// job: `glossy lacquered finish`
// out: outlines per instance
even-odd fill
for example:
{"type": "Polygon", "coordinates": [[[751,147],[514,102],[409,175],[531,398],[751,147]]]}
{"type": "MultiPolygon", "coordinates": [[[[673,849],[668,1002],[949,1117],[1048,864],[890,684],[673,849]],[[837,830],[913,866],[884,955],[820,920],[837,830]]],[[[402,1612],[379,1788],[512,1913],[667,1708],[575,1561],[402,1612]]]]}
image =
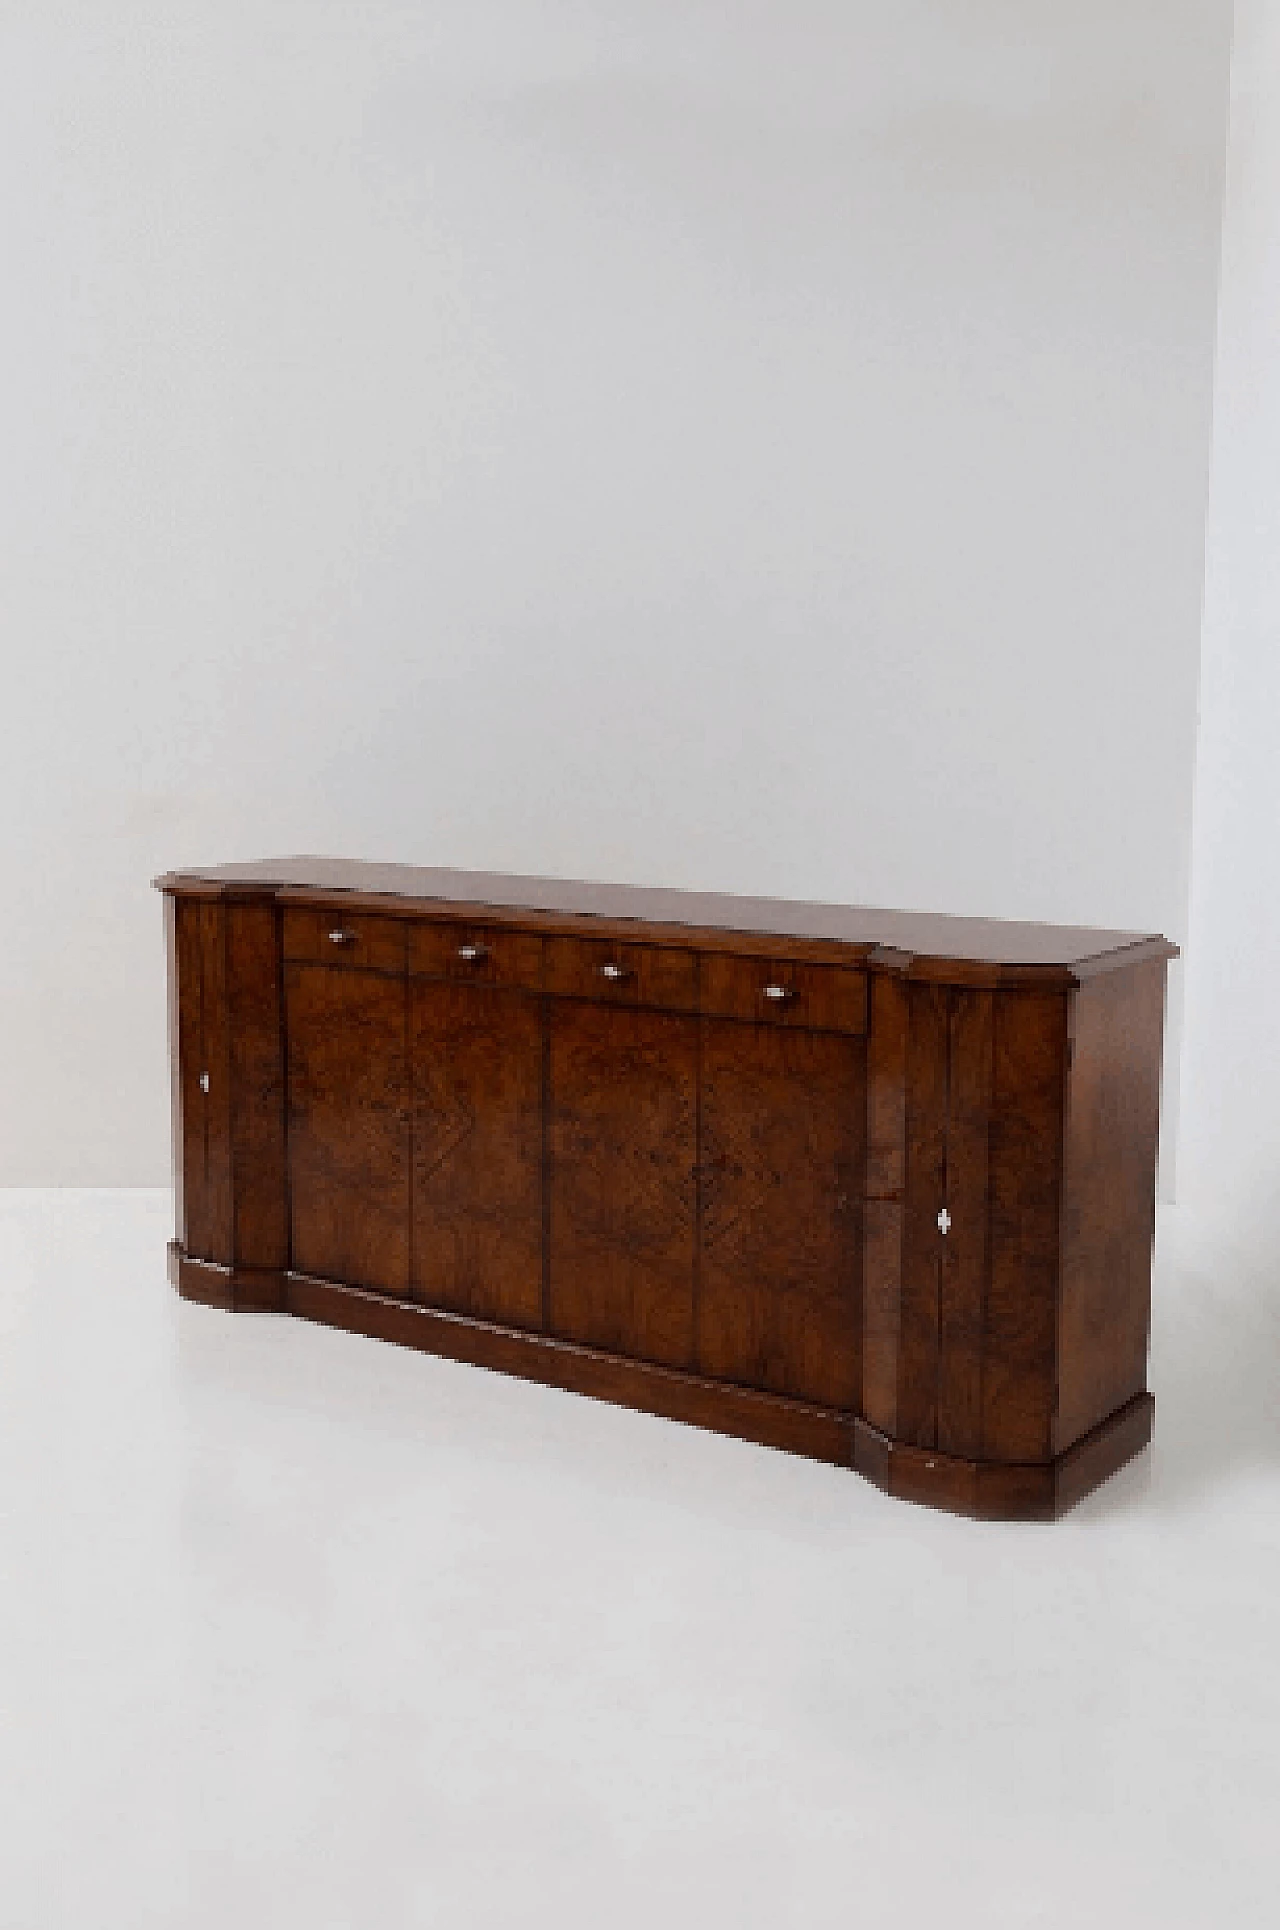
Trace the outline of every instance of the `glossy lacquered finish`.
{"type": "Polygon", "coordinates": [[[893,1494],[983,1516],[1049,1518],[1146,1444],[1153,1407],[1145,1383],[1166,941],[814,907],[766,903],[475,877],[322,863],[291,861],[164,877],[170,945],[177,1215],[172,1274],[182,1293],[215,1305],[295,1313],[856,1467],[893,1494]]]}

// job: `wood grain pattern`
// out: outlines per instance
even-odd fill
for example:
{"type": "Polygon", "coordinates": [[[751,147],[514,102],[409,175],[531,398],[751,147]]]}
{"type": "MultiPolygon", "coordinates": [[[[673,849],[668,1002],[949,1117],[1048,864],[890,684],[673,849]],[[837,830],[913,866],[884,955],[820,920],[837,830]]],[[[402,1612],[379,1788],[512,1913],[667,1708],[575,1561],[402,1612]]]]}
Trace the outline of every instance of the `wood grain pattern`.
{"type": "Polygon", "coordinates": [[[491,903],[485,879],[453,880],[439,900],[412,897],[388,872],[346,868],[326,894],[310,860],[276,880],[250,868],[166,881],[178,1233],[172,1272],[182,1294],[230,1310],[285,1308],[439,1350],[856,1464],[891,1493],[988,1517],[1048,1518],[1146,1444],[1153,1412],[1145,1383],[1165,958],[1164,941],[983,927],[968,957],[953,954],[969,925],[827,908],[780,933],[765,901],[679,901],[708,924],[652,922],[667,895],[537,886],[512,910],[491,903]],[[798,994],[764,1003],[766,983],[798,994]]]}
{"type": "Polygon", "coordinates": [[[276,889],[290,902],[430,911],[433,916],[451,916],[527,929],[575,931],[628,942],[661,942],[860,963],[873,952],[896,952],[900,969],[909,972],[933,959],[958,970],[964,983],[968,969],[986,964],[1047,975],[1064,982],[1076,972],[1138,963],[1136,946],[1167,960],[1178,949],[1157,936],[1103,930],[576,881],[304,857],[267,860],[163,875],[159,888],[209,894],[246,885],[276,889]]]}
{"type": "Polygon", "coordinates": [[[549,994],[582,998],[623,1006],[644,1005],[666,1010],[694,1013],[698,1005],[698,961],[695,952],[674,947],[655,947],[614,941],[556,937],[546,940],[544,955],[545,981],[549,994]]]}
{"type": "Polygon", "coordinates": [[[427,1304],[516,1326],[538,1327],[542,1320],[543,1275],[542,1014],[537,998],[507,989],[414,980],[411,990],[410,1024],[413,1112],[413,1292],[427,1304]]]}
{"type": "Polygon", "coordinates": [[[197,1257],[209,1258],[206,1182],[206,1131],[201,1080],[204,1064],[199,902],[184,899],[173,901],[171,1001],[176,1015],[177,1064],[174,1083],[178,1094],[174,1120],[174,1164],[180,1176],[177,1189],[177,1234],[186,1251],[197,1257]]]}
{"type": "Polygon", "coordinates": [[[293,1264],[299,1271],[404,1295],[410,1287],[410,1125],[407,1030],[408,982],[364,970],[290,963],[285,972],[288,1050],[290,1184],[293,1264]]]}
{"type": "Polygon", "coordinates": [[[874,975],[871,982],[870,1025],[867,1053],[868,1103],[867,1198],[901,1202],[905,1192],[907,1135],[906,1112],[908,1038],[910,1029],[910,990],[906,982],[898,977],[874,975]]]}
{"type": "Polygon", "coordinates": [[[1059,1403],[1054,1426],[1054,1451],[1061,1453],[1107,1414],[1144,1390],[1148,1341],[1165,990],[1163,966],[1158,961],[1095,979],[1071,995],[1072,1058],[1067,1102],[1059,1330],[1059,1403]]]}
{"type": "Polygon", "coordinates": [[[409,925],[409,965],[410,973],[479,985],[517,987],[536,992],[541,988],[543,943],[540,935],[488,925],[419,919],[409,925]]]}
{"type": "Polygon", "coordinates": [[[281,1270],[289,1264],[288,1194],[283,1004],[278,911],[272,901],[246,902],[228,901],[225,907],[227,980],[229,1009],[229,1085],[232,1207],[234,1264],[240,1269],[281,1270]]]}
{"type": "Polygon", "coordinates": [[[856,1408],[861,1390],[861,1198],[865,1160],[865,1048],[859,1039],[705,1019],[701,1039],[700,1243],[697,1364],[701,1373],[839,1408],[856,1408]]]}
{"type": "Polygon", "coordinates": [[[862,1412],[874,1425],[892,1436],[897,1432],[898,1359],[901,1313],[904,1207],[901,1201],[867,1199],[864,1205],[863,1300],[864,1311],[862,1412]]]}
{"type": "Polygon", "coordinates": [[[867,1154],[864,1256],[863,1414],[890,1437],[896,1433],[906,1161],[907,1050],[910,1027],[909,986],[901,977],[876,974],[871,977],[867,1053],[867,1154]]]}
{"type": "Polygon", "coordinates": [[[166,965],[166,1021],[170,1084],[171,1128],[171,1185],[174,1202],[174,1222],[178,1241],[183,1244],[187,1238],[185,1167],[189,1125],[184,1102],[183,1067],[184,1057],[182,1003],[185,975],[181,968],[178,937],[180,901],[169,893],[162,900],[166,965]]]}
{"type": "Polygon", "coordinates": [[[994,1074],[994,995],[991,991],[952,989],[949,996],[945,1178],[943,1192],[951,1226],[940,1246],[937,1423],[936,1446],[950,1454],[971,1458],[982,1452],[982,1375],[988,1265],[988,1149],[994,1074]]]}
{"type": "Polygon", "coordinates": [[[559,1335],[640,1359],[687,1368],[693,1360],[697,1079],[697,1021],[649,1010],[610,1009],[583,1002],[552,1005],[550,1017],[550,1307],[553,1329],[559,1335]]]}
{"type": "Polygon", "coordinates": [[[985,1459],[1012,1462],[1049,1461],[1052,1453],[1052,1416],[1055,1376],[1064,1085],[1066,1069],[1066,995],[1004,990],[995,1007],[993,1100],[990,1126],[989,1211],[990,1258],[984,1331],[982,1448],[985,1459]]]}
{"type": "Polygon", "coordinates": [[[200,909],[201,937],[202,1009],[205,1061],[210,1085],[205,1096],[206,1133],[206,1180],[208,1211],[208,1256],[215,1261],[230,1262],[234,1257],[230,1055],[230,1017],[228,1003],[225,907],[205,904],[200,909]]]}
{"type": "Polygon", "coordinates": [[[409,923],[403,919],[364,914],[340,903],[331,907],[313,909],[289,905],[282,910],[284,959],[291,962],[311,962],[331,966],[373,969],[402,974],[407,968],[409,923]]]}
{"type": "Polygon", "coordinates": [[[700,960],[700,1010],[705,1014],[785,1027],[862,1034],[867,1030],[867,985],[865,972],[795,962],[782,958],[752,958],[709,953],[700,960]],[[787,994],[783,999],[770,996],[770,988],[787,994]]]}
{"type": "Polygon", "coordinates": [[[949,1019],[947,987],[914,984],[910,987],[906,1079],[906,1163],[903,1209],[897,1379],[896,1438],[924,1446],[936,1446],[940,1298],[943,1239],[936,1220],[945,1200],[945,1181],[949,1019]]]}

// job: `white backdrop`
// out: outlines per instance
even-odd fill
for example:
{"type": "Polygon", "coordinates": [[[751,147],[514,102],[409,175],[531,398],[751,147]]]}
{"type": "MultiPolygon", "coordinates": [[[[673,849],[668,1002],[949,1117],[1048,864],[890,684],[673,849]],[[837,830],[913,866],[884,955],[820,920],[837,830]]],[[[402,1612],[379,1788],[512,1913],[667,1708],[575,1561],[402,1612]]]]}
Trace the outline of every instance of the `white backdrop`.
{"type": "Polygon", "coordinates": [[[1280,954],[1280,209],[1280,0],[1238,0],[1232,127],[1224,244],[1213,479],[1209,516],[1201,732],[1196,805],[1185,1071],[1186,1107],[1182,1191],[1191,1202],[1219,1200],[1242,1245],[1258,1245],[1274,1267],[1274,1205],[1280,1161],[1280,1026],[1277,1015],[1277,964],[1280,954]]]}
{"type": "Polygon", "coordinates": [[[1230,0],[807,0],[731,7],[645,0],[484,0],[41,5],[0,11],[0,453],[4,947],[0,949],[0,1182],[158,1183],[168,1172],[160,913],[147,878],[167,866],[298,849],[1184,932],[1230,0]]]}

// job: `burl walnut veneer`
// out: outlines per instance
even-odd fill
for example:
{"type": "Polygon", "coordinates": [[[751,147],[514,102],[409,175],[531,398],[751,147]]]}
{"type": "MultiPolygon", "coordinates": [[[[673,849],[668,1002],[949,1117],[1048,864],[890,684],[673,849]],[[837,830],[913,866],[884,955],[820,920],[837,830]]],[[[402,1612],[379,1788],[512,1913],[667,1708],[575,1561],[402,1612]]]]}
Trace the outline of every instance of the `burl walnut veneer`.
{"type": "Polygon", "coordinates": [[[989,1518],[1058,1515],[1148,1443],[1154,1409],[1145,1384],[1166,962],[1176,950],[1162,938],[298,858],[163,877],[170,951],[177,1219],[170,1274],[182,1295],[224,1308],[283,1311],[854,1467],[895,1495],[989,1518]]]}

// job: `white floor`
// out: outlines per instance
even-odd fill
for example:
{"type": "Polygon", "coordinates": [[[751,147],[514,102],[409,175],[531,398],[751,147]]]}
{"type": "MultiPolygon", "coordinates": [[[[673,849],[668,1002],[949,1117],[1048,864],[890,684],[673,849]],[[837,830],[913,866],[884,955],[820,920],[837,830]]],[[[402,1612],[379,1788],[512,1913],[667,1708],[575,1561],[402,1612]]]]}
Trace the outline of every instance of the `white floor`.
{"type": "Polygon", "coordinates": [[[1208,1926],[1244,1930],[1280,1922],[1280,1365],[1275,1277],[1172,1211],[1162,1229],[1153,1378],[1160,1404],[1153,1453],[1055,1528],[980,1526],[892,1503],[853,1475],[280,1318],[225,1316],[178,1302],[164,1280],[165,1194],[0,1193],[0,1922],[6,1930],[274,1930],[414,1926],[853,1926],[1208,1926]]]}

